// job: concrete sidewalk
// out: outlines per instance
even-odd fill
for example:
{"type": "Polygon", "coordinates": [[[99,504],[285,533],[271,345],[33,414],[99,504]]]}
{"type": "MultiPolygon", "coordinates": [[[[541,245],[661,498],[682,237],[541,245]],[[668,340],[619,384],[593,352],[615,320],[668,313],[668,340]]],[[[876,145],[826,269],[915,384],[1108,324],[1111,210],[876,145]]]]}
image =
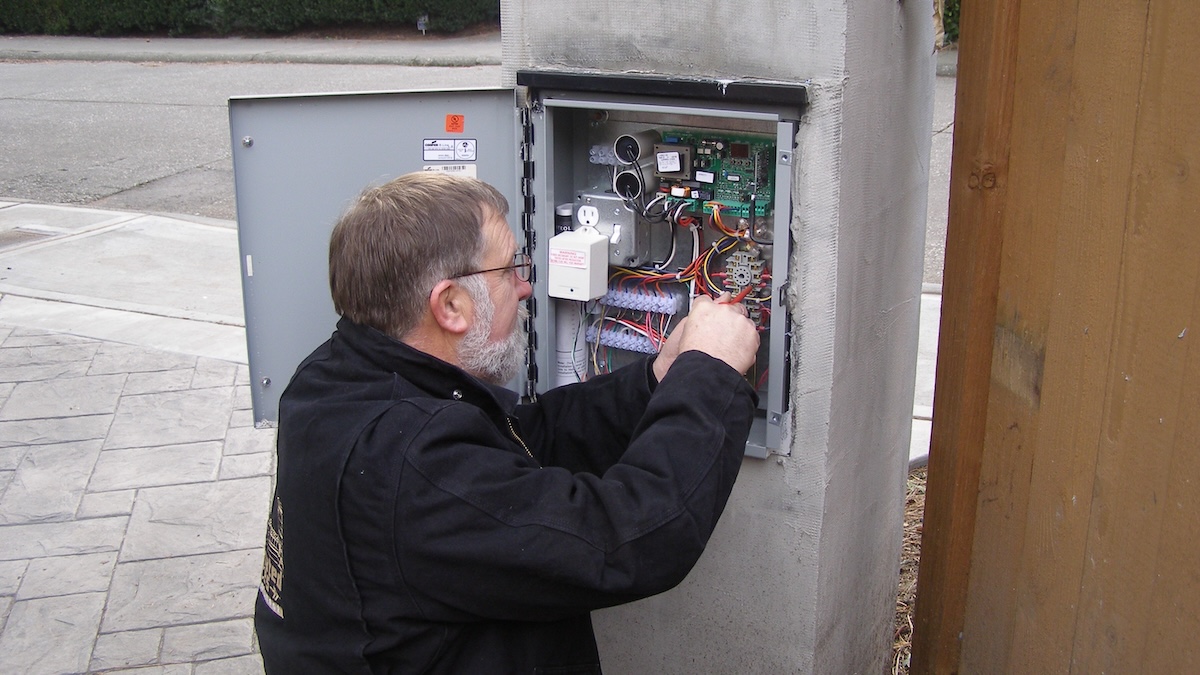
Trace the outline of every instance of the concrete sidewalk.
{"type": "Polygon", "coordinates": [[[163,673],[261,673],[250,617],[259,573],[273,466],[274,432],[252,427],[234,224],[75,208],[0,202],[0,517],[0,666],[2,673],[116,672],[148,665],[163,673]]]}

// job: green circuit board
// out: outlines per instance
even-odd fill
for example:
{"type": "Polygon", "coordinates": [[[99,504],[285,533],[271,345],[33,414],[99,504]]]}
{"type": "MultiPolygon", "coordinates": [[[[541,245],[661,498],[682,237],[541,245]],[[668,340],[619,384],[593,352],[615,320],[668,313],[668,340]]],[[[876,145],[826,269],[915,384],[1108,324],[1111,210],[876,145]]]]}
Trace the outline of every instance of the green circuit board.
{"type": "Polygon", "coordinates": [[[676,187],[686,187],[694,210],[701,211],[704,202],[713,201],[721,203],[726,213],[747,218],[752,200],[756,217],[770,213],[775,191],[775,139],[769,136],[702,133],[687,131],[668,130],[661,133],[661,142],[654,145],[656,164],[655,176],[660,182],[659,191],[668,191],[676,187]]]}

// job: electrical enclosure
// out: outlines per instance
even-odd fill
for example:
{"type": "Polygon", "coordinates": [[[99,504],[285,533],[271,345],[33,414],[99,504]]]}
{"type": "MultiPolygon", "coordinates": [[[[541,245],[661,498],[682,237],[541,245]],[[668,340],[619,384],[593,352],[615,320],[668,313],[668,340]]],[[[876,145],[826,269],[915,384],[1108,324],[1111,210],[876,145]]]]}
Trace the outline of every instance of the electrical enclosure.
{"type": "Polygon", "coordinates": [[[259,426],[276,422],[279,396],[298,364],[332,332],[336,320],[327,286],[327,246],[332,224],[365,186],[416,170],[446,171],[475,177],[495,185],[510,201],[509,223],[534,262],[526,368],[512,387],[527,397],[612,370],[657,351],[698,295],[728,293],[759,327],[761,344],[756,364],[745,377],[759,394],[759,408],[746,454],[757,457],[784,452],[792,321],[786,307],[795,134],[807,100],[804,85],[522,71],[516,89],[231,98],[230,113],[253,406],[259,426]]]}

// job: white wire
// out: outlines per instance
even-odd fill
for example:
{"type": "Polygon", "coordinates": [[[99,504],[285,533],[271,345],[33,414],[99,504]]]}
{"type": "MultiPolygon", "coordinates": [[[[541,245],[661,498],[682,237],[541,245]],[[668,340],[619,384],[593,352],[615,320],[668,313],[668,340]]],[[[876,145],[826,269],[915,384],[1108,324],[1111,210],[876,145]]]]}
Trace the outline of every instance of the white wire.
{"type": "MultiPolygon", "coordinates": [[[[649,219],[649,210],[655,206],[659,202],[666,199],[669,196],[664,193],[660,193],[651,200],[646,205],[643,211],[643,216],[649,219]]],[[[668,207],[665,207],[664,212],[668,207]]]]}
{"type": "Polygon", "coordinates": [[[677,251],[677,244],[675,226],[668,219],[667,226],[669,228],[670,240],[671,244],[670,251],[668,258],[652,267],[659,272],[665,272],[667,267],[672,263],[677,251]]]}
{"type": "MultiPolygon", "coordinates": [[[[570,355],[572,368],[579,382],[587,381],[587,367],[585,362],[584,369],[582,374],[576,366],[575,354],[581,335],[584,331],[583,328],[587,311],[588,303],[584,302],[579,304],[579,317],[572,348],[571,357],[570,355]]],[[[586,351],[585,353],[585,360],[586,362],[586,351]]]]}

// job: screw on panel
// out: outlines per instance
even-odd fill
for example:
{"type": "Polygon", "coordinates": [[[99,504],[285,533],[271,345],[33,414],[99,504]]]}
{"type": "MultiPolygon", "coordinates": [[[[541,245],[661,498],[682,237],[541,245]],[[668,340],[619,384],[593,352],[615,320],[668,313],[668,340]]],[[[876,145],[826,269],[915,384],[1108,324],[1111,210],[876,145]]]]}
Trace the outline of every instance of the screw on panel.
{"type": "Polygon", "coordinates": [[[270,378],[268,377],[263,377],[261,381],[262,388],[266,388],[270,386],[271,382],[270,378]]]}
{"type": "Polygon", "coordinates": [[[249,136],[242,137],[241,143],[244,147],[248,148],[252,146],[254,142],[253,138],[249,136]]]}

